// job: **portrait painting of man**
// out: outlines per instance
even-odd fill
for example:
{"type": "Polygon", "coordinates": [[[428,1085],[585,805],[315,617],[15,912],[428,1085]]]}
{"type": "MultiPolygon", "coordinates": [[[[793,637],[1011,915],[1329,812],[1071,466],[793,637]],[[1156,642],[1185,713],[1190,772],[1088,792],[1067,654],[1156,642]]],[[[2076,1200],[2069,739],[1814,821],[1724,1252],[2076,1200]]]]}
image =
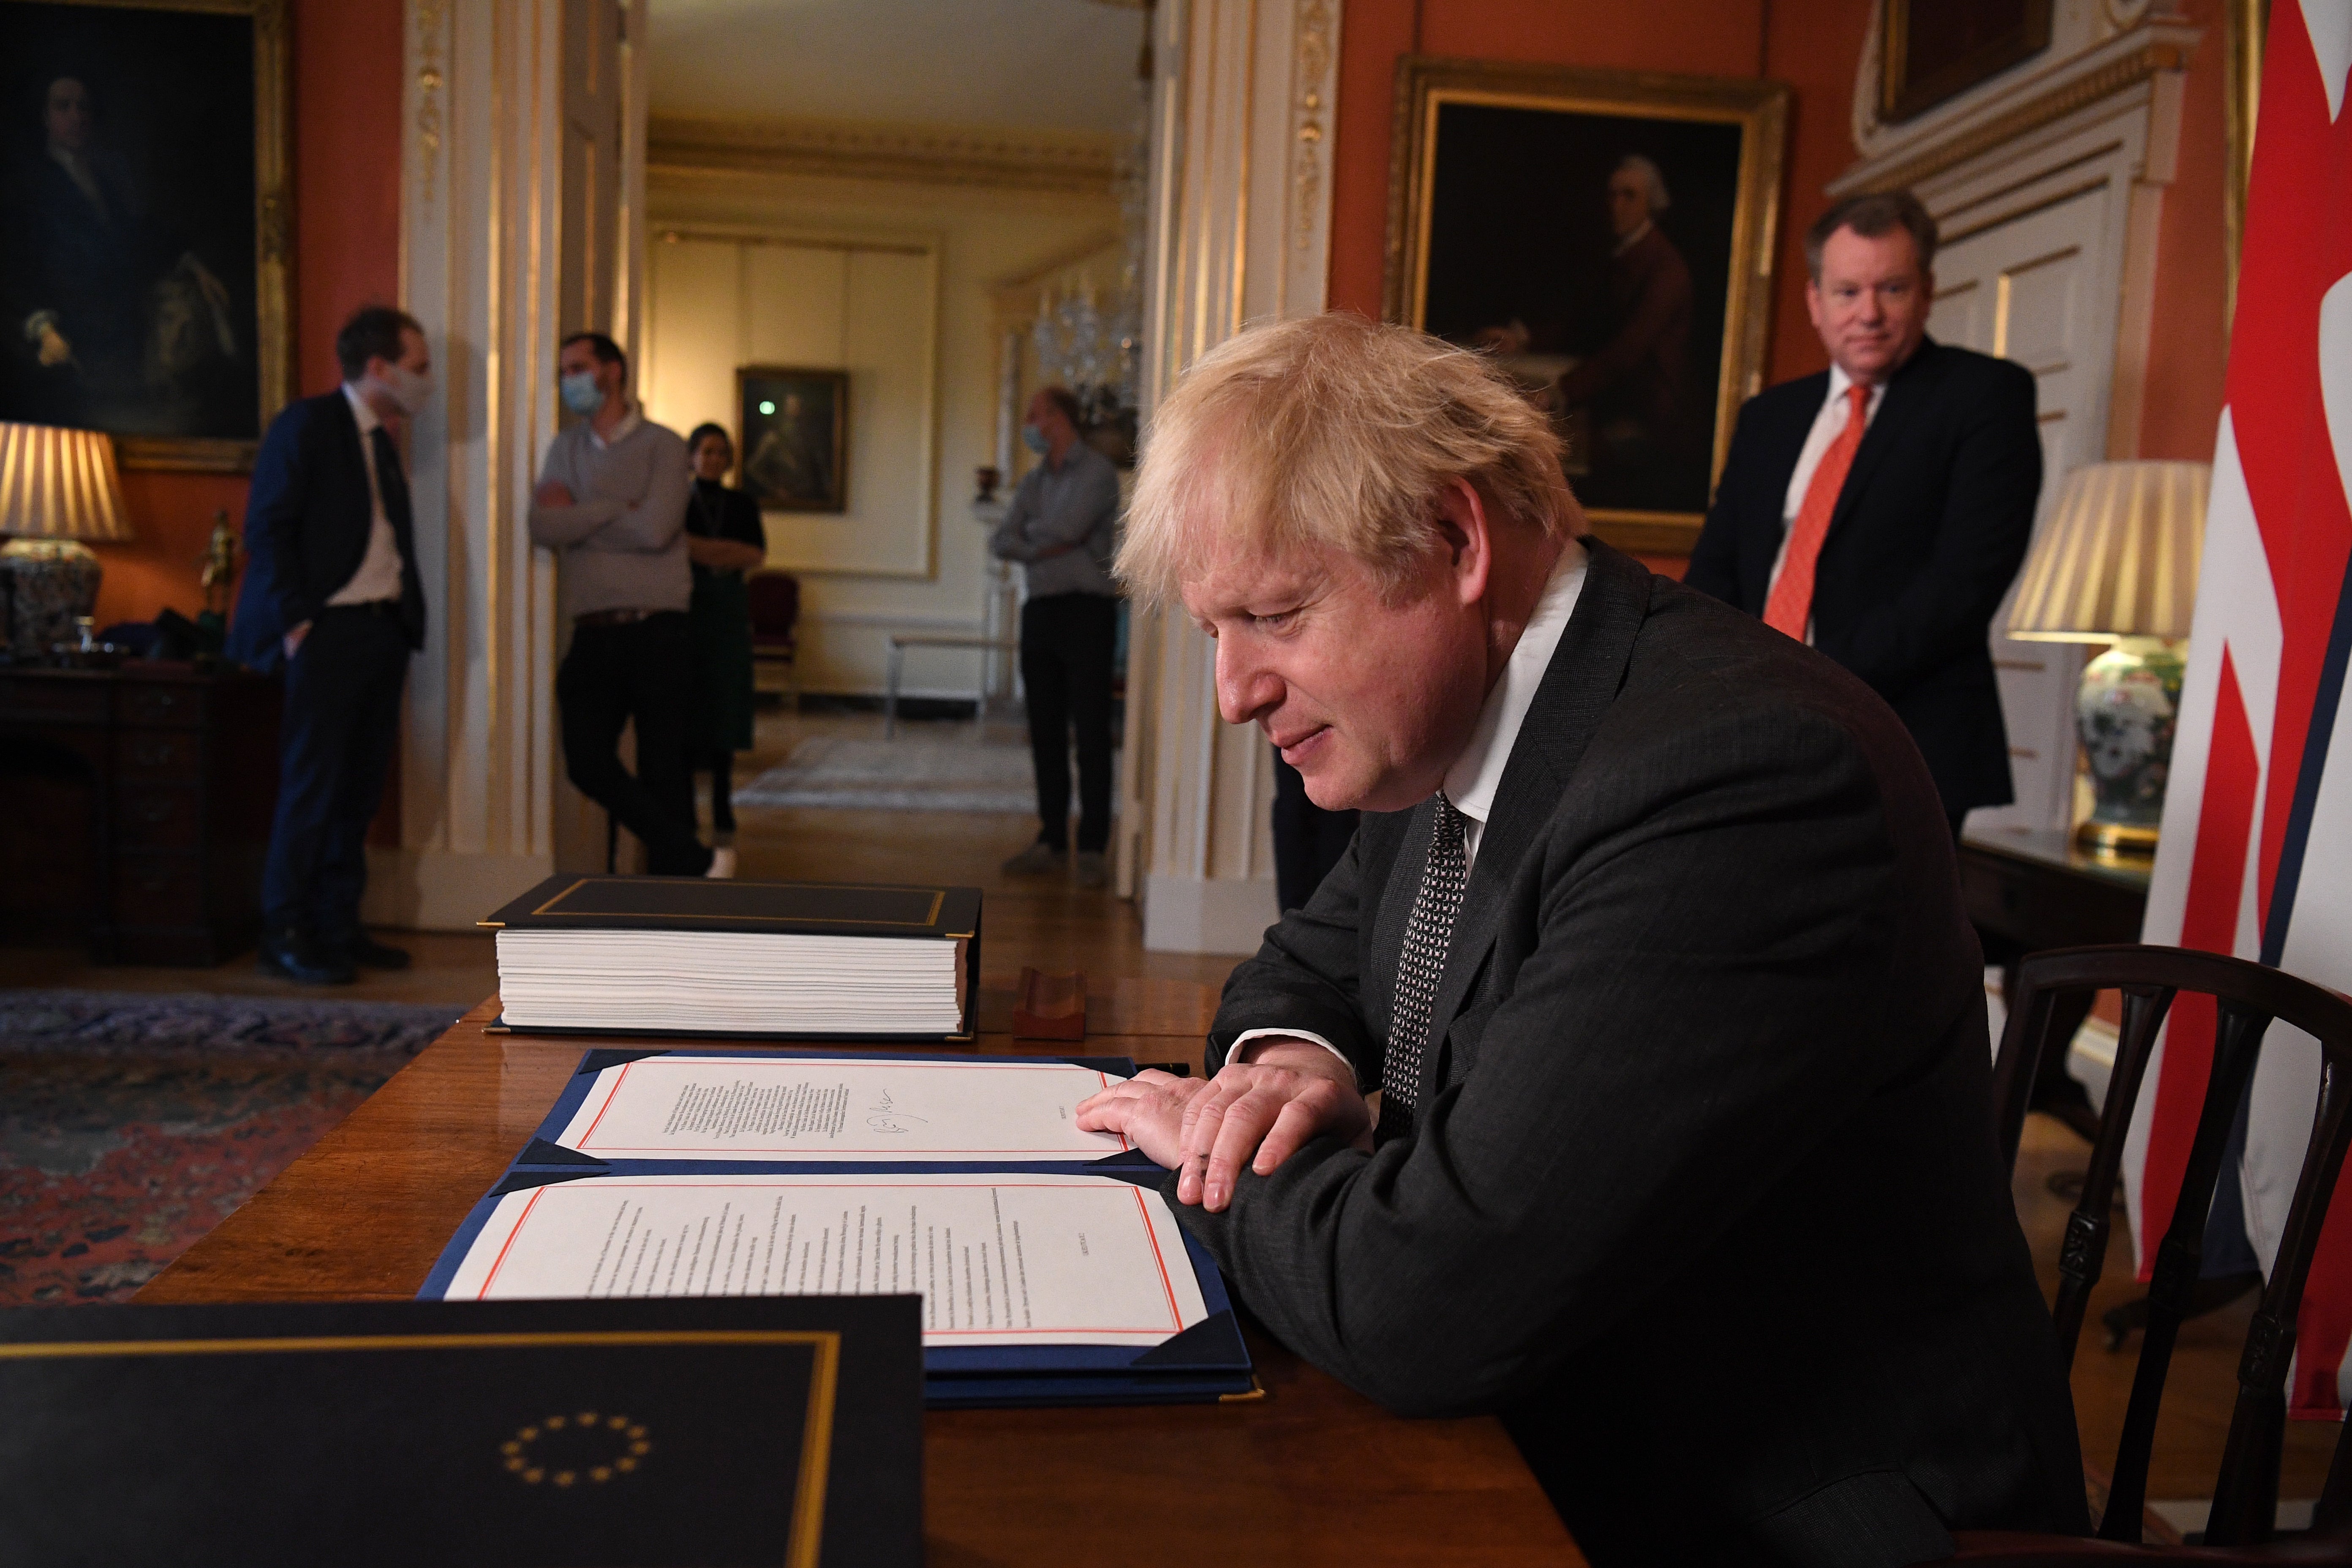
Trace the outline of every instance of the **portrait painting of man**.
{"type": "Polygon", "coordinates": [[[16,4],[0,5],[0,100],[5,111],[5,155],[0,161],[0,417],[7,420],[106,430],[120,437],[255,439],[260,431],[263,348],[256,270],[255,44],[252,16],[142,7],[16,4]]]}
{"type": "Polygon", "coordinates": [[[748,365],[738,372],[742,460],[741,487],[765,510],[839,513],[846,510],[848,376],[844,371],[748,365]]]}
{"type": "Polygon", "coordinates": [[[1769,189],[1756,175],[1779,157],[1780,89],[1767,85],[1432,60],[1412,62],[1414,116],[1400,176],[1402,232],[1391,236],[1391,316],[1494,356],[1553,422],[1578,497],[1603,525],[1613,517],[1693,531],[1708,501],[1719,449],[1760,346],[1761,302],[1748,309],[1769,189]]]}

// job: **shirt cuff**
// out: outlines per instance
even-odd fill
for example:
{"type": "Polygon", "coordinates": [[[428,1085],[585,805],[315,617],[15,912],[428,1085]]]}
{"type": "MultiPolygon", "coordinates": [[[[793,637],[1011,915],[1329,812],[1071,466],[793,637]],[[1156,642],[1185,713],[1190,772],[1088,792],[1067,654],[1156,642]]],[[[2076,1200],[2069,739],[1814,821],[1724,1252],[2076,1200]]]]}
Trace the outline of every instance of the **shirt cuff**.
{"type": "Polygon", "coordinates": [[[1347,1067],[1351,1083],[1360,1090],[1352,1061],[1328,1040],[1314,1032],[1295,1028],[1265,1028],[1247,1031],[1237,1037],[1227,1051],[1226,1063],[1242,1062],[1246,1065],[1244,1050],[1251,1042],[1263,1037],[1283,1037],[1302,1039],[1320,1047],[1335,1056],[1347,1067]]]}

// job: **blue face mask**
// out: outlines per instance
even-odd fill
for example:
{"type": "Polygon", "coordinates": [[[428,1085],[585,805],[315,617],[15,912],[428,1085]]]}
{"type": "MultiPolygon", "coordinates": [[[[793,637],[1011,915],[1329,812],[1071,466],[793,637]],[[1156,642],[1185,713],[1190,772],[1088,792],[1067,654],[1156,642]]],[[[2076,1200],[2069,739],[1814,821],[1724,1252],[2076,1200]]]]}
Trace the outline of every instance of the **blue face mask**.
{"type": "Polygon", "coordinates": [[[594,374],[591,372],[575,372],[560,376],[560,396],[564,406],[573,414],[583,416],[592,416],[601,408],[604,400],[604,393],[597,386],[594,374]]]}
{"type": "Polygon", "coordinates": [[[1021,437],[1025,447],[1034,453],[1042,456],[1050,452],[1051,442],[1040,427],[1033,424],[1026,424],[1022,427],[1021,437]]]}

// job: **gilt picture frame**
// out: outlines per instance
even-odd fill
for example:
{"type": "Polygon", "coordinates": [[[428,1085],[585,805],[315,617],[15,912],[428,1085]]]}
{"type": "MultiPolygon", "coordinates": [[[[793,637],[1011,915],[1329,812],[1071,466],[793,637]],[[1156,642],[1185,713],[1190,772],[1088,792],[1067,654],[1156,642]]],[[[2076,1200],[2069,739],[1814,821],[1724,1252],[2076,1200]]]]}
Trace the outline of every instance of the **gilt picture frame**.
{"type": "Polygon", "coordinates": [[[287,0],[0,0],[0,103],[6,105],[0,194],[9,232],[0,263],[0,419],[107,430],[123,468],[249,472],[263,428],[296,389],[290,312],[290,137],[287,0]]]}
{"type": "Polygon", "coordinates": [[[739,485],[766,511],[843,514],[848,510],[850,378],[846,370],[770,365],[744,365],[737,370],[739,485]]]}
{"type": "Polygon", "coordinates": [[[1387,318],[1492,353],[1554,421],[1571,483],[1600,536],[1622,549],[1685,554],[1696,542],[1741,402],[1762,387],[1790,89],[1767,81],[1405,56],[1397,66],[1385,285],[1387,318]]]}

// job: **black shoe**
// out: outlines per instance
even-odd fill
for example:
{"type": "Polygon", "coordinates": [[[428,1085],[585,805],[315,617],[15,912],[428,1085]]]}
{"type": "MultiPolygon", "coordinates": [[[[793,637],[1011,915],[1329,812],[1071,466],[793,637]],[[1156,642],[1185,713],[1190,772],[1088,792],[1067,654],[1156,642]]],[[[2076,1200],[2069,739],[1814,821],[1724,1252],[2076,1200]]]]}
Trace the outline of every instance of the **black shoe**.
{"type": "Polygon", "coordinates": [[[412,957],[408,952],[376,942],[363,932],[342,943],[342,952],[356,967],[385,971],[401,971],[412,967],[412,957]]]}
{"type": "Polygon", "coordinates": [[[299,929],[265,936],[260,944],[257,967],[262,973],[275,974],[305,984],[321,985],[350,984],[356,976],[350,960],[338,952],[322,950],[299,929]]]}

